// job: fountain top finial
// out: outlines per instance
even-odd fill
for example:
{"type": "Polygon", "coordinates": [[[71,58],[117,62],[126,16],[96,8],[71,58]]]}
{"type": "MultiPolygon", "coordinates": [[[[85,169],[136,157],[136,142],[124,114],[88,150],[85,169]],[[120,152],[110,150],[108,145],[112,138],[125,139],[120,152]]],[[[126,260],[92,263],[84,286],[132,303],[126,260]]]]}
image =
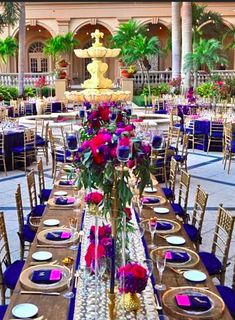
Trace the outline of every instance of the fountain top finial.
{"type": "Polygon", "coordinates": [[[101,32],[97,29],[96,28],[95,32],[91,33],[91,37],[94,38],[95,38],[95,44],[94,42],[92,46],[95,47],[102,47],[103,45],[104,44],[100,42],[100,38],[103,38],[104,34],[105,33],[101,32]]]}

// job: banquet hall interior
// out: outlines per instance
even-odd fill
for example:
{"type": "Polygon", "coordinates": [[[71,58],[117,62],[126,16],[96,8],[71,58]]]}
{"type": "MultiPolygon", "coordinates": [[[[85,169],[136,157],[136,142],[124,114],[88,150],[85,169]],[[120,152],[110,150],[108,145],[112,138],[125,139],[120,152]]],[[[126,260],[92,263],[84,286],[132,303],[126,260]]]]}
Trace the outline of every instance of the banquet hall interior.
{"type": "Polygon", "coordinates": [[[226,320],[235,319],[235,200],[235,2],[103,1],[0,2],[0,284],[0,320],[26,319],[49,320],[190,320],[195,319],[226,320]]]}

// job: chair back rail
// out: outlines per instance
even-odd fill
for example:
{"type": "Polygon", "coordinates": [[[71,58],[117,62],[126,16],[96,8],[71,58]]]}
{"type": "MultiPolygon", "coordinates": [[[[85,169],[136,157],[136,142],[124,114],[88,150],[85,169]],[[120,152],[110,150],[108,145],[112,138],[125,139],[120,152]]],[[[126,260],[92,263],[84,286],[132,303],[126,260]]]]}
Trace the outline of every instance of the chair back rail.
{"type": "Polygon", "coordinates": [[[28,175],[27,173],[27,180],[28,190],[30,202],[31,211],[37,204],[37,194],[36,189],[35,178],[34,169],[32,169],[28,175]]]}

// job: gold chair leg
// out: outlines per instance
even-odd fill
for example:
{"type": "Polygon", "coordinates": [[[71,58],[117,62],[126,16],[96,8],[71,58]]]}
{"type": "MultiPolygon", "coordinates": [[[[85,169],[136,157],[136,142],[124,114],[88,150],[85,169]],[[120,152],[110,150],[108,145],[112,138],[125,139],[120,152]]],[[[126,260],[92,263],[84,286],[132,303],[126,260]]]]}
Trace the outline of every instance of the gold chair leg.
{"type": "Polygon", "coordinates": [[[14,170],[14,153],[12,151],[12,170],[14,170]]]}
{"type": "Polygon", "coordinates": [[[5,155],[3,158],[3,163],[5,175],[7,176],[7,171],[6,166],[5,155]]]}
{"type": "Polygon", "coordinates": [[[232,157],[231,152],[229,155],[228,171],[228,175],[230,172],[231,165],[232,157]]]}
{"type": "Polygon", "coordinates": [[[209,137],[208,141],[207,154],[209,152],[211,140],[209,137]]]}
{"type": "Polygon", "coordinates": [[[4,305],[5,305],[6,301],[6,294],[5,296],[6,292],[6,289],[4,285],[2,283],[1,288],[1,304],[4,305]]]}

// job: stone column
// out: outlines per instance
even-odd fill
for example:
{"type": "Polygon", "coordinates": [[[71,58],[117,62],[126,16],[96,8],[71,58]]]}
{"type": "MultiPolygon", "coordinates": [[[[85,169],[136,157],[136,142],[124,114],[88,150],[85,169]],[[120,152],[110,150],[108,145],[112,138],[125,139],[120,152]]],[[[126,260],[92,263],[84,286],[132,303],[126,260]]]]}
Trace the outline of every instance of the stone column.
{"type": "Polygon", "coordinates": [[[124,91],[130,91],[130,98],[131,102],[133,100],[133,96],[134,82],[133,78],[121,78],[121,90],[124,91]]]}

